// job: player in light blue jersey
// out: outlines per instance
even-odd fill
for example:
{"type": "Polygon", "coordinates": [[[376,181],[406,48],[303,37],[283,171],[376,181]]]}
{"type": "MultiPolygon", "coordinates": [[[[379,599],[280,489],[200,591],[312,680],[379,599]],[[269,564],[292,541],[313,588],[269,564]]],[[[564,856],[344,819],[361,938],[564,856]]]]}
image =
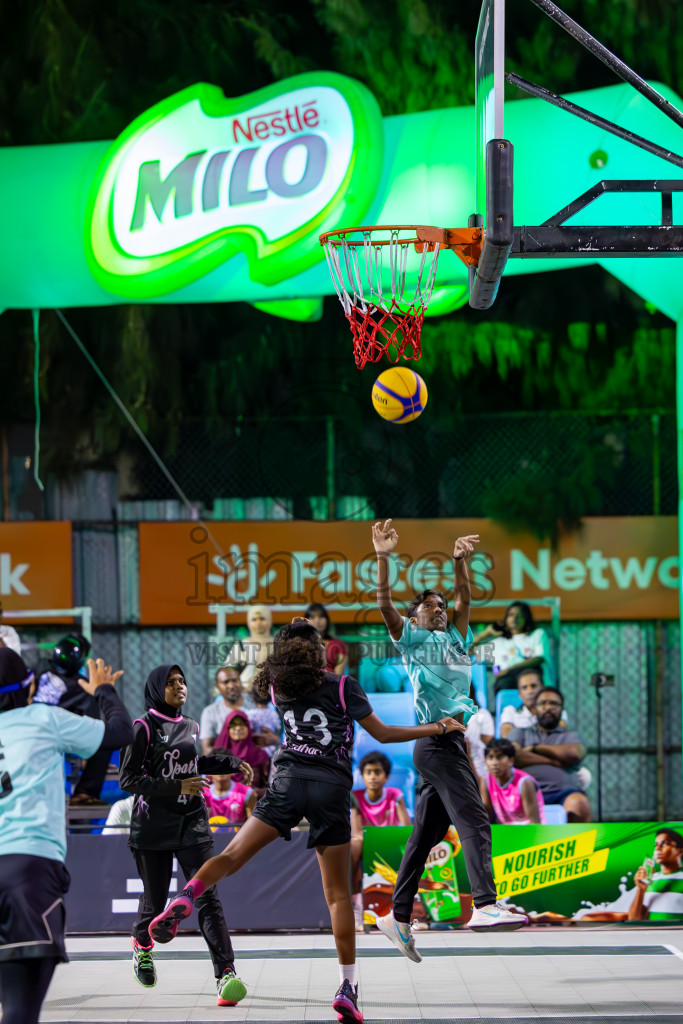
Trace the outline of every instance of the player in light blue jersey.
{"type": "MultiPolygon", "coordinates": [[[[468,926],[476,930],[520,928],[528,919],[498,903],[492,869],[490,824],[468,756],[464,734],[457,731],[416,740],[413,757],[417,768],[425,781],[417,802],[414,827],[403,856],[394,890],[393,911],[377,920],[377,926],[411,961],[421,962],[410,929],[413,903],[429,852],[445,835],[452,823],[458,831],[470,882],[474,906],[468,926]]],[[[414,688],[416,714],[420,722],[449,715],[465,724],[478,708],[472,698],[470,645],[473,639],[469,624],[471,594],[466,560],[479,540],[478,534],[457,538],[454,549],[454,609],[452,623],[448,619],[446,595],[437,590],[426,590],[415,596],[407,609],[407,617],[402,616],[392,602],[388,558],[398,545],[398,537],[391,520],[373,525],[373,544],[377,553],[377,603],[393,641],[400,652],[414,688]]]]}
{"type": "Polygon", "coordinates": [[[0,647],[0,997],[3,1024],[37,1024],[41,1007],[57,963],[67,961],[64,943],[64,894],[68,891],[70,879],[64,864],[66,852],[65,802],[63,757],[66,752],[88,759],[100,748],[114,750],[132,741],[133,729],[129,714],[113,688],[121,672],[114,673],[101,661],[88,660],[89,678],[79,685],[97,699],[104,720],[77,716],[61,708],[31,702],[35,688],[35,678],[15,652],[0,647]]]}

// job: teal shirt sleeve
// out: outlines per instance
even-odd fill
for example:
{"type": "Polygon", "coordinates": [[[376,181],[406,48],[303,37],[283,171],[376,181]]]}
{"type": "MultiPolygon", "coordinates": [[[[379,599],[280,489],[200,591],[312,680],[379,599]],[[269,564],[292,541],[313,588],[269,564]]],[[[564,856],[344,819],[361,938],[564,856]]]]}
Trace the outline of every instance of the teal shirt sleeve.
{"type": "Polygon", "coordinates": [[[104,721],[83,716],[78,716],[61,708],[54,708],[53,713],[54,726],[57,734],[62,753],[69,753],[85,759],[90,758],[99,749],[104,735],[105,725],[104,721]]]}
{"type": "Polygon", "coordinates": [[[401,636],[399,640],[395,640],[392,636],[392,641],[401,654],[405,653],[407,651],[414,639],[415,629],[407,617],[403,617],[403,624],[401,636]]]}

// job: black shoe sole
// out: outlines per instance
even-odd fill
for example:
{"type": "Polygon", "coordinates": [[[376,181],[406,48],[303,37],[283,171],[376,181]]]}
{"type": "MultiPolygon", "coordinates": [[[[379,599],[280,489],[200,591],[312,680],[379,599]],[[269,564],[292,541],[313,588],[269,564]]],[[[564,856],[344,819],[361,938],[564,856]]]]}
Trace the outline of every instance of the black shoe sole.
{"type": "Polygon", "coordinates": [[[154,942],[161,944],[169,943],[176,935],[178,926],[181,921],[186,920],[188,915],[183,912],[184,909],[182,905],[178,905],[170,910],[170,911],[163,921],[157,922],[152,933],[150,929],[150,936],[154,942]]]}

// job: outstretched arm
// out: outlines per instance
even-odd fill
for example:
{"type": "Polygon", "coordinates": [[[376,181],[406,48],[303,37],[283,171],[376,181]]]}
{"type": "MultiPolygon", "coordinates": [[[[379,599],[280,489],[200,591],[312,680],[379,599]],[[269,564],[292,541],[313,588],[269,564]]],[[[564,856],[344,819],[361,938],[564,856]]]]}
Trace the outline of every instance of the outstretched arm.
{"type": "Polygon", "coordinates": [[[470,535],[456,539],[454,549],[454,593],[455,597],[453,623],[464,640],[466,637],[469,625],[471,594],[466,559],[473,553],[475,544],[479,543],[479,535],[470,535]]]}
{"type": "Polygon", "coordinates": [[[380,743],[390,743],[423,738],[428,736],[441,735],[454,731],[466,732],[465,726],[452,717],[445,717],[437,721],[415,726],[393,726],[383,722],[374,712],[361,719],[358,719],[358,724],[380,743]]]}
{"type": "Polygon", "coordinates": [[[394,605],[391,598],[391,592],[388,555],[396,548],[398,541],[398,535],[392,525],[392,520],[388,518],[383,525],[379,522],[374,524],[372,530],[373,544],[377,553],[377,604],[390,634],[393,640],[400,640],[403,629],[403,618],[394,605]]]}

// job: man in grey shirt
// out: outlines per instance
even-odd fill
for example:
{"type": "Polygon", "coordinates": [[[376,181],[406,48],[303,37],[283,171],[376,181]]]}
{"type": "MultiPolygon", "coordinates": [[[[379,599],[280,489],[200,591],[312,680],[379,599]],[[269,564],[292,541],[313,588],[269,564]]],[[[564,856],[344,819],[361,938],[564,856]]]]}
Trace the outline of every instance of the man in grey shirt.
{"type": "Polygon", "coordinates": [[[536,725],[513,729],[506,738],[514,744],[517,753],[515,764],[529,774],[538,782],[546,804],[563,804],[569,822],[588,822],[592,820],[590,804],[585,794],[581,791],[576,772],[587,750],[579,734],[560,725],[563,708],[563,699],[559,689],[552,687],[545,687],[538,692],[535,704],[537,719],[536,725]]]}
{"type": "Polygon", "coordinates": [[[203,754],[207,755],[211,753],[228,715],[231,711],[242,710],[253,728],[253,738],[256,744],[267,748],[271,757],[276,745],[280,743],[279,719],[274,708],[257,708],[251,695],[243,693],[239,670],[225,665],[216,673],[216,687],[223,700],[211,702],[201,713],[199,737],[203,754]]]}
{"type": "Polygon", "coordinates": [[[213,702],[203,709],[200,719],[199,739],[201,744],[202,754],[207,755],[212,751],[217,737],[221,730],[229,712],[240,709],[248,713],[253,707],[253,700],[243,694],[239,672],[237,668],[223,667],[216,673],[216,688],[223,700],[213,702]]]}

